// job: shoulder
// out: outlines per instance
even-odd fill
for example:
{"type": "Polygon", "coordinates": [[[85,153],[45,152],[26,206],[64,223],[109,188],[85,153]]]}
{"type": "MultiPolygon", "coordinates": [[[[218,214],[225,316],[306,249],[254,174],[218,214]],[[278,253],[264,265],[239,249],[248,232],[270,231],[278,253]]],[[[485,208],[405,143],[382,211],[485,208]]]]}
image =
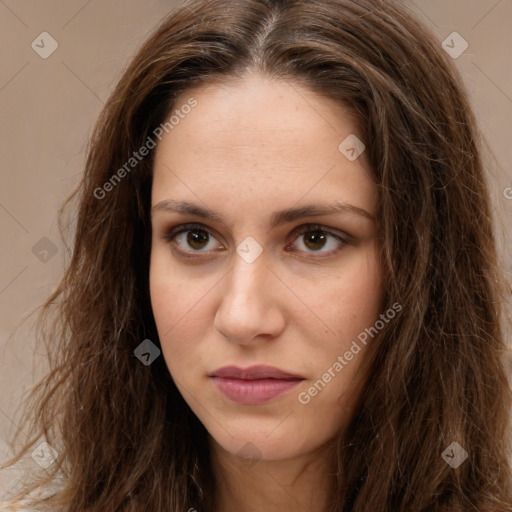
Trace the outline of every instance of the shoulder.
{"type": "Polygon", "coordinates": [[[0,512],[43,512],[47,510],[44,506],[44,502],[34,503],[38,500],[45,500],[58,492],[64,485],[64,480],[61,476],[54,481],[54,482],[43,489],[38,489],[24,497],[16,499],[14,498],[0,500],[0,512]]]}
{"type": "Polygon", "coordinates": [[[41,506],[31,505],[32,500],[26,499],[22,499],[24,500],[20,500],[4,501],[0,502],[0,512],[40,512],[43,510],[41,506]]]}

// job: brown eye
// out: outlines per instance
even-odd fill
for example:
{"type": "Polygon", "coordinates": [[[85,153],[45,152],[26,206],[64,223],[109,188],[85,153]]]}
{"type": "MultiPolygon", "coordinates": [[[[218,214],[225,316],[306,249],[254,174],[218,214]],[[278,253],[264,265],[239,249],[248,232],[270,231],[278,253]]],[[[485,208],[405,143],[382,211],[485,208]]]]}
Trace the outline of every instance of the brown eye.
{"type": "Polygon", "coordinates": [[[344,237],[340,234],[336,234],[320,226],[314,225],[309,225],[300,228],[300,230],[296,235],[295,242],[290,246],[295,248],[298,252],[315,253],[323,255],[331,255],[339,251],[346,245],[350,243],[349,237],[344,237]]]}
{"type": "Polygon", "coordinates": [[[178,226],[162,236],[168,242],[176,246],[172,249],[183,256],[194,256],[196,252],[199,255],[212,252],[217,249],[225,249],[219,242],[215,243],[216,239],[209,231],[200,225],[196,224],[187,224],[178,226]]]}
{"type": "Polygon", "coordinates": [[[209,232],[204,229],[198,228],[188,228],[190,229],[183,228],[181,231],[173,235],[173,237],[180,250],[191,252],[208,252],[213,250],[216,248],[223,248],[221,244],[211,242],[216,240],[209,232]]]}
{"type": "Polygon", "coordinates": [[[326,235],[319,231],[309,231],[303,235],[304,244],[311,250],[316,251],[322,248],[325,244],[327,239],[326,235]]]}
{"type": "Polygon", "coordinates": [[[191,247],[195,249],[202,249],[206,246],[204,244],[208,242],[209,236],[208,232],[201,230],[197,229],[195,230],[190,230],[186,232],[186,243],[191,247]]]}

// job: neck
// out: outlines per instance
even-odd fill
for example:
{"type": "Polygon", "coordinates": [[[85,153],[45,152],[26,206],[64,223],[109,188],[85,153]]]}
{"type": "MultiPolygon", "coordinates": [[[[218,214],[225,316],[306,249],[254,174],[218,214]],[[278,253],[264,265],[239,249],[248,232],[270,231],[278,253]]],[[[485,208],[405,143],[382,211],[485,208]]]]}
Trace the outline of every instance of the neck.
{"type": "Polygon", "coordinates": [[[210,439],[212,454],[212,466],[217,483],[214,512],[261,512],[295,512],[299,511],[320,512],[326,511],[335,485],[335,474],[333,454],[328,447],[323,447],[314,452],[291,459],[274,461],[260,460],[249,463],[223,449],[214,440],[210,439]]]}

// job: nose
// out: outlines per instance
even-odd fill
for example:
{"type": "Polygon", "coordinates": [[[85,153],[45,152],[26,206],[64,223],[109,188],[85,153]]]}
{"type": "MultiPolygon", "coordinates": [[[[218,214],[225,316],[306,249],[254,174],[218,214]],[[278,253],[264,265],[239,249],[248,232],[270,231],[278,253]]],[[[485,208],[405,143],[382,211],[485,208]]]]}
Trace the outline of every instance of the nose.
{"type": "Polygon", "coordinates": [[[249,264],[236,254],[233,268],[228,273],[219,291],[222,296],[214,320],[214,327],[228,340],[240,344],[252,344],[258,340],[278,337],[285,327],[285,318],[282,306],[283,285],[267,265],[266,259],[262,255],[249,264]]]}

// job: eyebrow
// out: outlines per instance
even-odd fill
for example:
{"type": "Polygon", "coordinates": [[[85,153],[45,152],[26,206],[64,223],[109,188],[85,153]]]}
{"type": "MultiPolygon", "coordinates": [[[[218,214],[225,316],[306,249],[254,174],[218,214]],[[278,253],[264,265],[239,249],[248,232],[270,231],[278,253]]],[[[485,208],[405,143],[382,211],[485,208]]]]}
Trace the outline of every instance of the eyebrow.
{"type": "MultiPolygon", "coordinates": [[[[332,204],[309,204],[299,207],[294,207],[274,212],[272,215],[270,224],[272,228],[303,218],[315,216],[332,215],[337,213],[358,215],[375,222],[374,216],[367,211],[357,206],[341,202],[336,202],[332,204]]],[[[188,202],[167,199],[159,202],[152,207],[151,213],[164,212],[175,212],[183,214],[189,214],[221,223],[226,224],[221,215],[216,211],[204,206],[188,202]]]]}

